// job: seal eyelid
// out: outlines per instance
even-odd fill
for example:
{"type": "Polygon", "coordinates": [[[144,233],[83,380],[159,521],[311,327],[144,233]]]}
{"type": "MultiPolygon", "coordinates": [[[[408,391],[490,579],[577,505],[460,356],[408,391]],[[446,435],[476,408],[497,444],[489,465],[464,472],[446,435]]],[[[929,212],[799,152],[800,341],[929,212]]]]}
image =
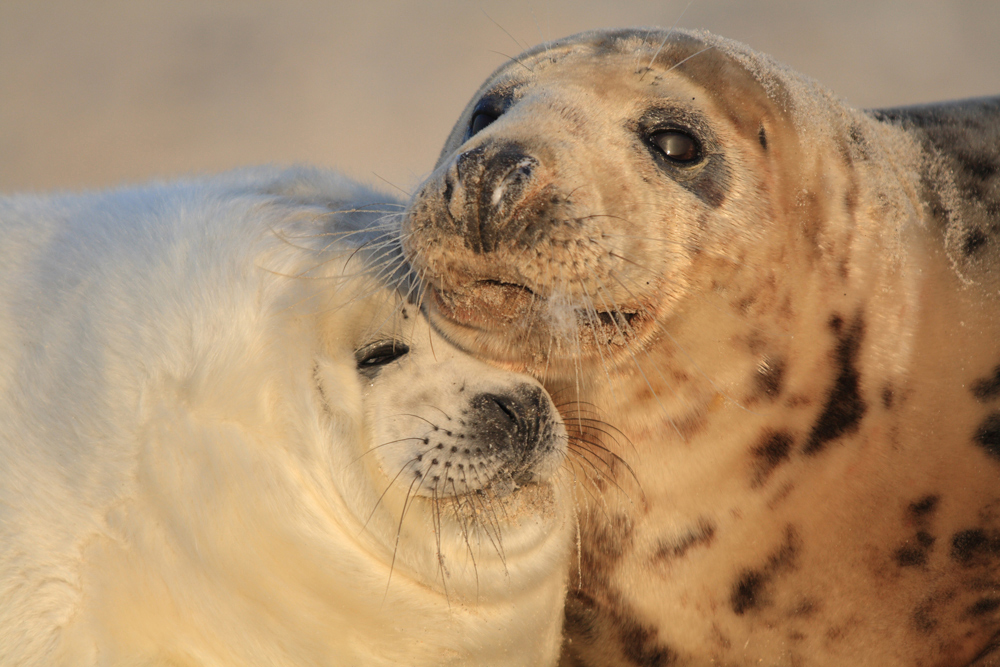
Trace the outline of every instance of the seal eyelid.
{"type": "Polygon", "coordinates": [[[397,340],[385,340],[373,343],[360,349],[355,352],[356,363],[359,370],[374,369],[390,363],[406,355],[409,351],[409,346],[397,340]]]}
{"type": "Polygon", "coordinates": [[[701,161],[704,155],[701,145],[690,133],[677,129],[668,129],[651,134],[649,140],[653,147],[663,156],[672,162],[684,165],[690,165],[701,161]]]}

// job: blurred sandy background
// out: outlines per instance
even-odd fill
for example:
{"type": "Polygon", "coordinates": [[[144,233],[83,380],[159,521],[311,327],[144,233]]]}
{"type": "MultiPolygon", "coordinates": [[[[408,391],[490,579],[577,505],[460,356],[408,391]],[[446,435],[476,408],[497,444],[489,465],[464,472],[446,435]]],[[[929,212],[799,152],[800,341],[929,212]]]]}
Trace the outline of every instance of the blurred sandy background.
{"type": "Polygon", "coordinates": [[[528,45],[596,27],[655,24],[708,29],[750,44],[818,79],[856,106],[881,106],[1000,93],[1000,2],[923,0],[810,3],[799,0],[696,0],[681,17],[688,0],[513,0],[335,1],[306,0],[223,2],[208,0],[0,0],[0,192],[97,187],[259,163],[307,162],[338,167],[363,180],[411,189],[430,169],[453,120],[482,80],[499,64],[528,45]]]}

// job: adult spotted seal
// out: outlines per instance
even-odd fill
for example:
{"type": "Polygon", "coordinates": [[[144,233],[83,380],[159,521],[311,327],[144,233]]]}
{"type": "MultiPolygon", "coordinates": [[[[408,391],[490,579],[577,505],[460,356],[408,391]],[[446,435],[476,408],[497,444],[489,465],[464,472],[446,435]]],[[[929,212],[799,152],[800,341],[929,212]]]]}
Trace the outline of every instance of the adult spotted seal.
{"type": "Polygon", "coordinates": [[[475,355],[537,375],[552,392],[575,398],[590,419],[567,419],[568,427],[601,439],[579,471],[596,486],[581,517],[582,546],[567,604],[566,665],[989,665],[1000,626],[1000,98],[895,110],[863,111],[848,108],[822,87],[742,45],[706,33],[636,29],[595,31],[536,47],[502,67],[476,93],[447,140],[435,170],[412,200],[402,231],[406,255],[426,287],[425,310],[442,335],[475,355]]]}
{"type": "Polygon", "coordinates": [[[0,347],[0,665],[553,665],[558,654],[572,524],[559,477],[567,436],[552,401],[535,380],[486,366],[437,338],[393,284],[401,274],[396,221],[383,219],[383,197],[327,171],[258,169],[182,182],[85,195],[1,198],[0,347]]]}

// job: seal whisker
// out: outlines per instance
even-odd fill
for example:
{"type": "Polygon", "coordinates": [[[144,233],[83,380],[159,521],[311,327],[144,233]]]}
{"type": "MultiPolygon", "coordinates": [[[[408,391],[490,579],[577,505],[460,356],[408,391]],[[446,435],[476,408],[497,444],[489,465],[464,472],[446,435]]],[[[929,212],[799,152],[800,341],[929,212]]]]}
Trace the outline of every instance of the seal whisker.
{"type": "Polygon", "coordinates": [[[352,460],[348,465],[352,465],[358,462],[369,454],[381,448],[402,442],[413,440],[427,440],[416,436],[409,437],[405,437],[383,443],[372,447],[368,449],[360,455],[352,460]]]}
{"type": "Polygon", "coordinates": [[[384,604],[387,597],[390,584],[398,551],[399,543],[401,536],[402,526],[406,513],[412,502],[413,496],[413,488],[414,484],[418,484],[418,490],[423,481],[422,477],[417,475],[411,483],[406,493],[400,514],[400,518],[397,527],[387,580],[385,590],[383,594],[382,604],[384,604]]]}
{"type": "MultiPolygon", "coordinates": [[[[666,31],[663,39],[660,43],[650,59],[649,63],[646,67],[639,79],[641,81],[647,72],[651,71],[653,64],[666,44],[674,29],[694,2],[694,0],[689,0],[688,4],[687,4],[678,16],[673,25],[666,31]]],[[[646,36],[642,41],[645,42],[649,35],[648,32],[646,36]]]]}
{"type": "MultiPolygon", "coordinates": [[[[481,528],[480,534],[486,536],[506,569],[506,556],[500,539],[501,535],[501,527],[492,504],[488,502],[481,490],[478,490],[467,495],[474,508],[478,502],[479,508],[475,513],[478,524],[481,528]]],[[[480,489],[486,488],[476,469],[476,475],[480,489]]]]}
{"type": "Polygon", "coordinates": [[[462,508],[462,504],[468,502],[459,492],[453,479],[452,483],[453,493],[451,500],[453,513],[461,527],[464,540],[469,558],[471,562],[474,574],[476,592],[475,599],[478,604],[480,593],[480,586],[478,568],[474,552],[471,543],[470,538],[468,518],[462,508]]]}
{"type": "Polygon", "coordinates": [[[593,300],[586,286],[586,281],[581,280],[580,283],[586,297],[587,303],[586,313],[591,322],[591,334],[594,338],[595,342],[595,347],[598,351],[600,358],[601,365],[604,371],[608,386],[613,401],[618,402],[608,365],[601,350],[602,344],[598,339],[598,321],[597,312],[593,305],[593,300]]]}
{"type": "MultiPolygon", "coordinates": [[[[626,341],[625,347],[636,369],[640,374],[668,422],[682,440],[684,440],[684,436],[666,407],[662,402],[659,395],[649,379],[635,355],[628,337],[626,337],[618,322],[618,318],[612,318],[613,324],[626,341]]],[[[654,368],[660,376],[661,379],[677,400],[686,403],[679,394],[660,372],[658,367],[654,364],[654,368]]]]}
{"type": "Polygon", "coordinates": [[[498,28],[506,34],[515,44],[520,50],[527,50],[528,47],[515,38],[508,30],[490,16],[481,5],[480,9],[485,16],[498,28]]]}
{"type": "Polygon", "coordinates": [[[371,172],[374,176],[388,185],[402,193],[407,199],[411,198],[413,194],[412,192],[409,192],[392,182],[382,176],[376,172],[371,172]]]}
{"type": "MultiPolygon", "coordinates": [[[[609,462],[599,456],[588,447],[575,447],[570,444],[568,452],[569,456],[577,460],[586,462],[590,467],[594,475],[593,479],[588,474],[588,478],[600,481],[605,480],[609,482],[628,500],[629,504],[634,505],[635,503],[627,491],[621,485],[617,480],[613,467],[609,462]],[[591,459],[587,454],[591,454],[599,461],[606,470],[604,473],[591,459]]],[[[621,460],[619,456],[615,460],[621,460]]],[[[634,471],[631,476],[635,477],[634,471]]]]}
{"type": "Polygon", "coordinates": [[[443,530],[441,519],[440,504],[440,498],[438,494],[438,487],[441,480],[436,480],[431,492],[432,516],[432,521],[436,544],[436,552],[438,563],[438,568],[441,576],[442,586],[447,604],[450,608],[450,597],[448,593],[448,586],[447,581],[448,577],[441,546],[441,537],[443,530]]]}
{"type": "Polygon", "coordinates": [[[672,71],[688,61],[702,54],[715,48],[713,44],[690,55],[678,62],[673,65],[664,72],[666,73],[672,71]]]}

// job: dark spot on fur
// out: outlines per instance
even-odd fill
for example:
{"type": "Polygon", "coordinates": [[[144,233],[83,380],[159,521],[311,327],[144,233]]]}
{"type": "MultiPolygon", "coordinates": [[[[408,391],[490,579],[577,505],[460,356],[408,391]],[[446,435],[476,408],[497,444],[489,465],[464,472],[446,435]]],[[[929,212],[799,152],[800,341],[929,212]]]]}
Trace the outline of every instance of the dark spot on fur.
{"type": "Polygon", "coordinates": [[[750,486],[756,488],[762,486],[777,467],[789,459],[789,454],[794,441],[792,437],[788,432],[782,431],[777,432],[765,430],[757,446],[752,451],[753,459],[753,478],[750,486]]]}
{"type": "Polygon", "coordinates": [[[754,571],[745,571],[737,582],[731,597],[731,601],[734,612],[738,615],[742,615],[759,605],[758,597],[761,589],[766,582],[762,572],[754,571]]]}
{"type": "Polygon", "coordinates": [[[819,610],[820,605],[816,600],[809,598],[805,598],[800,601],[792,610],[790,614],[793,617],[808,618],[814,615],[819,610]]]}
{"type": "Polygon", "coordinates": [[[788,525],[786,529],[785,541],[779,549],[769,556],[767,561],[762,568],[744,570],[734,584],[730,599],[732,609],[739,616],[769,605],[766,594],[766,588],[776,575],[793,570],[795,566],[795,559],[800,548],[800,539],[794,526],[788,525]]]}
{"type": "Polygon", "coordinates": [[[843,320],[837,315],[830,319],[830,327],[838,339],[833,355],[838,371],[834,384],[827,398],[825,406],[813,427],[804,449],[806,454],[815,454],[823,450],[827,443],[844,435],[856,431],[867,409],[867,405],[861,397],[859,389],[860,378],[855,364],[864,332],[864,323],[859,315],[845,331],[843,320]]]}
{"type": "Polygon", "coordinates": [[[623,658],[636,667],[665,667],[676,663],[677,655],[668,647],[659,643],[657,627],[640,624],[619,594],[607,586],[607,582],[603,581],[599,598],[581,590],[571,589],[567,597],[564,629],[566,634],[575,641],[591,644],[601,643],[606,645],[610,642],[620,645],[623,658]],[[613,633],[609,638],[608,629],[613,633]]]}
{"type": "Polygon", "coordinates": [[[928,554],[932,549],[935,541],[934,537],[925,531],[921,531],[916,534],[915,543],[909,543],[897,549],[894,555],[894,559],[900,567],[908,567],[921,566],[927,563],[928,554]]]}
{"type": "Polygon", "coordinates": [[[600,615],[596,601],[589,595],[583,591],[575,588],[568,593],[565,610],[564,632],[574,637],[583,639],[590,643],[595,641],[597,637],[597,626],[600,615]]]}
{"type": "Polygon", "coordinates": [[[678,540],[661,540],[652,558],[657,561],[665,561],[683,557],[690,548],[697,546],[709,547],[714,538],[716,528],[714,524],[707,520],[702,519],[697,527],[692,529],[678,540]]]}
{"type": "Polygon", "coordinates": [[[952,559],[965,566],[983,565],[994,559],[1000,557],[1000,533],[994,532],[990,534],[983,530],[978,528],[958,532],[953,535],[951,555],[952,559]]]}
{"type": "Polygon", "coordinates": [[[992,377],[982,378],[975,381],[971,387],[971,391],[974,397],[979,401],[984,403],[1000,396],[1000,366],[996,366],[993,370],[992,377]]]}
{"type": "Polygon", "coordinates": [[[977,430],[974,439],[978,444],[982,446],[986,453],[996,459],[1000,459],[1000,413],[993,413],[984,420],[977,430]]]}
{"type": "Polygon", "coordinates": [[[918,548],[912,547],[904,547],[897,550],[894,557],[897,563],[900,567],[918,566],[926,563],[926,553],[918,548]]]}
{"type": "Polygon", "coordinates": [[[883,388],[881,396],[883,407],[888,410],[892,408],[894,400],[894,391],[891,386],[887,386],[883,388]]]}
{"type": "Polygon", "coordinates": [[[670,649],[658,643],[658,633],[655,627],[643,625],[630,618],[621,619],[620,638],[624,656],[631,664],[640,667],[666,667],[676,662],[676,656],[670,649]]]}
{"type": "Polygon", "coordinates": [[[783,360],[765,360],[757,367],[757,373],[754,380],[757,394],[762,394],[771,399],[776,399],[780,394],[784,377],[785,365],[783,360]]]}
{"type": "Polygon", "coordinates": [[[967,609],[968,614],[973,616],[984,615],[994,611],[1000,608],[1000,598],[990,597],[986,597],[979,600],[967,609]]]}
{"type": "Polygon", "coordinates": [[[939,501],[939,497],[935,495],[929,495],[912,502],[908,507],[908,512],[911,517],[916,520],[920,520],[932,514],[936,509],[939,501]]]}
{"type": "Polygon", "coordinates": [[[767,150],[768,146],[768,142],[765,129],[763,125],[761,125],[758,132],[758,140],[763,149],[767,150]]]}
{"type": "Polygon", "coordinates": [[[929,634],[935,629],[937,622],[931,615],[932,607],[926,606],[921,606],[916,609],[913,614],[913,623],[915,628],[922,634],[929,634]]]}
{"type": "Polygon", "coordinates": [[[599,559],[601,568],[610,567],[619,560],[632,544],[634,525],[630,517],[622,513],[618,513],[607,519],[593,522],[589,536],[589,552],[599,559]]]}

